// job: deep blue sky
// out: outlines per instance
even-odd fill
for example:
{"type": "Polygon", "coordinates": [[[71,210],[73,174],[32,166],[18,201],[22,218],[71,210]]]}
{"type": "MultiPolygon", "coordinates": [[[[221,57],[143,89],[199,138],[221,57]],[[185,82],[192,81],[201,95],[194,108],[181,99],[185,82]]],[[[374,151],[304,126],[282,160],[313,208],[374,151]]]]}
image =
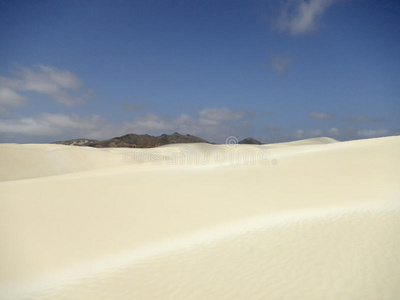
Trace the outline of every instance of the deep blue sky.
{"type": "Polygon", "coordinates": [[[230,134],[242,138],[252,136],[264,142],[286,141],[321,136],[345,140],[400,134],[400,1],[352,0],[162,1],[73,0],[65,1],[0,1],[0,142],[50,142],[56,140],[82,137],[104,139],[128,133],[143,133],[156,134],[177,132],[197,135],[215,142],[223,142],[230,134]]]}

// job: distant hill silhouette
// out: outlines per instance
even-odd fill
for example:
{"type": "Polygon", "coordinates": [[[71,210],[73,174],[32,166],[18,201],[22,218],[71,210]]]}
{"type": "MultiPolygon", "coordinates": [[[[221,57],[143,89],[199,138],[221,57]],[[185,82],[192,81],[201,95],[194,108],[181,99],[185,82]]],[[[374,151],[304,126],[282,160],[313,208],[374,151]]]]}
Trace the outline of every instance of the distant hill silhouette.
{"type": "Polygon", "coordinates": [[[101,141],[89,139],[77,139],[62,141],[54,142],[54,144],[58,144],[80,146],[85,146],[101,148],[110,147],[142,148],[149,148],[156,147],[169,144],[180,143],[210,143],[205,140],[198,137],[187,134],[188,135],[183,135],[176,132],[170,135],[164,134],[157,136],[153,136],[146,134],[141,135],[135,134],[130,134],[124,135],[120,137],[115,137],[111,139],[101,141]]]}
{"type": "Polygon", "coordinates": [[[250,137],[251,138],[246,138],[240,141],[239,140],[239,144],[254,144],[259,145],[263,144],[259,141],[255,139],[250,137]]]}

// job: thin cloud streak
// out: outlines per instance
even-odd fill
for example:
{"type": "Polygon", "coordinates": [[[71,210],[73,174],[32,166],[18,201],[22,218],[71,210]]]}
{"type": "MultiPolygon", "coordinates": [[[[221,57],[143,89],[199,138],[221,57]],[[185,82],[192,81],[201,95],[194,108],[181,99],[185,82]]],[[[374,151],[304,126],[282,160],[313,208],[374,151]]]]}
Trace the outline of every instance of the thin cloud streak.
{"type": "Polygon", "coordinates": [[[240,134],[242,130],[246,129],[245,112],[236,111],[226,108],[206,108],[199,111],[195,117],[190,116],[186,114],[182,114],[175,118],[171,118],[153,114],[142,115],[132,120],[118,124],[112,124],[105,118],[98,115],[93,115],[89,117],[83,117],[73,114],[61,114],[43,113],[35,117],[5,120],[0,120],[0,133],[33,136],[46,136],[55,140],[59,140],[65,138],[80,138],[105,139],[128,133],[149,134],[158,134],[177,131],[184,134],[191,134],[198,135],[211,141],[220,141],[233,134],[240,134]]]}
{"type": "Polygon", "coordinates": [[[309,117],[311,117],[311,118],[320,120],[321,119],[329,119],[333,116],[331,114],[322,112],[311,112],[310,114],[309,112],[309,117]]]}
{"type": "Polygon", "coordinates": [[[324,134],[322,130],[320,129],[308,130],[298,129],[294,135],[296,139],[305,139],[309,138],[320,137],[324,136],[324,134]]]}
{"type": "Polygon", "coordinates": [[[265,130],[270,132],[279,131],[280,129],[280,127],[275,125],[269,124],[270,125],[265,125],[264,128],[265,130]]]}
{"type": "Polygon", "coordinates": [[[390,130],[382,128],[380,129],[365,129],[362,130],[355,127],[338,128],[332,127],[328,130],[316,129],[307,130],[303,129],[299,129],[292,135],[285,135],[286,140],[303,139],[323,137],[329,137],[341,141],[362,139],[382,137],[386,136],[397,135],[400,133],[399,131],[390,130]]]}
{"type": "Polygon", "coordinates": [[[92,97],[94,92],[90,89],[84,86],[81,80],[71,72],[66,70],[60,70],[50,66],[39,65],[31,68],[18,67],[13,73],[17,76],[13,78],[0,77],[0,104],[7,106],[12,106],[17,107],[26,103],[26,97],[21,93],[28,92],[35,92],[41,95],[45,95],[50,99],[65,106],[71,106],[85,104],[86,100],[92,97]]]}
{"type": "Polygon", "coordinates": [[[125,111],[141,111],[147,108],[150,104],[150,103],[146,101],[141,101],[143,102],[136,102],[132,103],[130,102],[126,102],[122,104],[122,109],[125,111]]]}
{"type": "MultiPolygon", "coordinates": [[[[42,113],[35,117],[15,119],[0,120],[0,134],[11,134],[19,136],[42,137],[47,137],[49,142],[58,140],[74,138],[106,139],[128,133],[147,134],[152,134],[156,135],[164,133],[179,132],[183,134],[192,134],[213,142],[223,142],[229,136],[243,136],[247,131],[249,124],[244,112],[230,110],[226,108],[208,108],[198,112],[197,116],[192,117],[184,113],[174,118],[152,114],[142,115],[130,121],[117,124],[110,123],[107,119],[99,115],[94,115],[87,117],[82,117],[75,114],[62,114],[42,113]],[[214,114],[215,111],[224,112],[226,115],[214,114]]],[[[294,132],[283,131],[273,125],[267,125],[264,130],[277,135],[267,138],[272,142],[280,142],[327,136],[340,141],[379,137],[400,134],[399,130],[391,130],[383,128],[377,129],[359,129],[355,127],[338,128],[334,127],[327,130],[319,129],[298,129],[294,132]]]]}
{"type": "Polygon", "coordinates": [[[321,17],[326,10],[336,1],[334,0],[287,0],[285,1],[281,1],[281,4],[279,16],[274,28],[282,32],[288,32],[294,35],[299,35],[308,33],[313,31],[318,28],[318,22],[321,17]]]}
{"type": "Polygon", "coordinates": [[[288,56],[277,55],[272,58],[270,62],[270,66],[278,73],[281,75],[287,74],[286,73],[288,69],[292,64],[293,63],[293,59],[288,56]]]}
{"type": "Polygon", "coordinates": [[[373,138],[386,136],[395,135],[400,134],[398,133],[400,132],[382,128],[380,129],[365,129],[361,130],[356,127],[352,127],[338,128],[333,127],[328,130],[327,133],[328,136],[339,140],[348,140],[368,138],[373,138]]]}
{"type": "Polygon", "coordinates": [[[0,105],[12,107],[18,107],[26,103],[26,98],[20,95],[12,89],[5,86],[2,86],[1,79],[0,77],[0,105]]]}
{"type": "Polygon", "coordinates": [[[376,117],[358,116],[349,116],[341,119],[345,121],[350,121],[363,123],[368,122],[377,122],[382,121],[385,119],[380,117],[376,117]]]}

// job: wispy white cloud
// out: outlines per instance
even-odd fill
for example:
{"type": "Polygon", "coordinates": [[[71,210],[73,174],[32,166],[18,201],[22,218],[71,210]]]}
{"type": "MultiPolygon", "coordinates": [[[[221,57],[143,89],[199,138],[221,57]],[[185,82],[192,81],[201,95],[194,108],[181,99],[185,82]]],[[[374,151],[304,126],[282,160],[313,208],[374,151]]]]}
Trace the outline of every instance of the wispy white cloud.
{"type": "Polygon", "coordinates": [[[65,135],[70,133],[74,134],[78,137],[89,133],[91,137],[102,137],[102,133],[109,131],[111,125],[102,117],[98,115],[94,115],[89,117],[80,117],[74,114],[61,114],[43,113],[35,117],[6,120],[0,120],[0,132],[3,133],[19,134],[35,136],[50,136],[65,135]]]}
{"type": "MultiPolygon", "coordinates": [[[[33,117],[0,120],[0,134],[10,136],[31,137],[31,140],[45,138],[49,141],[76,138],[107,139],[129,133],[148,134],[158,135],[164,133],[179,132],[183,134],[193,134],[213,142],[224,142],[228,136],[248,136],[251,121],[245,111],[237,111],[226,108],[206,108],[201,110],[194,116],[182,114],[172,118],[155,114],[142,115],[129,121],[118,123],[113,123],[99,115],[95,115],[83,117],[75,114],[63,114],[43,113],[33,117]]],[[[377,129],[360,129],[356,127],[321,129],[299,129],[291,133],[287,130],[283,130],[274,125],[267,125],[264,129],[271,134],[275,134],[270,141],[286,141],[326,136],[342,141],[400,134],[400,132],[383,128],[377,129]]]]}
{"type": "Polygon", "coordinates": [[[228,108],[204,108],[206,109],[199,110],[196,117],[192,117],[186,114],[182,114],[175,118],[170,118],[153,114],[144,115],[124,124],[125,131],[134,131],[140,133],[157,133],[177,131],[181,133],[198,135],[207,139],[218,141],[232,134],[240,134],[240,131],[246,126],[245,117],[245,112],[235,111],[228,108]],[[235,126],[236,122],[240,122],[242,126],[235,126]],[[234,131],[239,129],[239,131],[235,132],[234,131]]]}
{"type": "Polygon", "coordinates": [[[371,129],[361,130],[355,127],[337,128],[333,127],[327,130],[317,129],[308,130],[298,129],[293,136],[288,139],[305,139],[310,138],[327,136],[341,141],[380,137],[399,134],[398,132],[387,130],[389,129],[371,129]]]}
{"type": "Polygon", "coordinates": [[[207,109],[203,109],[198,112],[199,122],[200,124],[209,125],[219,125],[220,123],[239,120],[244,118],[244,113],[242,112],[232,110],[228,108],[205,108],[207,109]]]}
{"type": "Polygon", "coordinates": [[[142,102],[137,102],[133,103],[129,102],[126,102],[122,104],[122,109],[126,111],[139,111],[143,110],[149,106],[149,102],[145,101],[140,101],[142,102]]]}
{"type": "Polygon", "coordinates": [[[26,98],[17,93],[16,91],[12,89],[5,86],[2,86],[1,79],[0,77],[0,105],[5,106],[17,107],[22,105],[26,102],[26,98]]]}
{"type": "Polygon", "coordinates": [[[293,62],[293,60],[291,57],[282,55],[277,55],[273,57],[270,62],[270,66],[277,72],[282,75],[286,74],[287,69],[288,69],[293,62]]]}
{"type": "Polygon", "coordinates": [[[296,139],[305,139],[309,138],[320,137],[324,136],[324,134],[323,130],[319,129],[308,130],[298,129],[294,135],[296,139]]]}
{"type": "Polygon", "coordinates": [[[365,129],[361,130],[355,127],[346,127],[344,128],[331,128],[327,131],[327,135],[333,138],[335,138],[341,140],[349,140],[365,138],[372,138],[398,134],[398,132],[393,131],[386,129],[365,129]]]}
{"type": "MultiPolygon", "coordinates": [[[[131,121],[125,123],[125,127],[131,128],[137,133],[142,134],[152,132],[157,132],[163,130],[168,131],[177,126],[182,120],[186,119],[186,115],[182,115],[175,119],[162,116],[154,114],[145,114],[147,115],[142,115],[135,119],[131,121]]],[[[190,119],[192,118],[187,118],[190,119]]]]}
{"type": "Polygon", "coordinates": [[[314,119],[329,119],[333,116],[331,114],[323,112],[311,112],[310,114],[309,112],[309,117],[310,117],[314,119]]]}
{"type": "Polygon", "coordinates": [[[342,120],[348,121],[361,122],[359,123],[370,122],[375,122],[382,121],[385,119],[380,117],[376,117],[358,116],[350,116],[348,117],[342,118],[342,120]]]}
{"type": "Polygon", "coordinates": [[[8,113],[8,111],[4,108],[0,106],[0,116],[6,116],[8,113]]]}
{"type": "Polygon", "coordinates": [[[276,29],[283,32],[288,32],[294,35],[298,35],[307,33],[312,31],[318,28],[318,22],[321,17],[326,10],[336,1],[334,0],[286,0],[280,2],[280,10],[277,21],[274,27],[276,29]]]}
{"type": "Polygon", "coordinates": [[[83,85],[82,81],[75,75],[69,71],[65,70],[60,70],[49,66],[40,65],[30,68],[18,67],[14,72],[15,78],[4,77],[0,77],[0,104],[7,106],[19,106],[25,103],[26,97],[22,94],[25,92],[35,92],[39,94],[44,95],[56,102],[66,106],[70,106],[82,104],[93,95],[93,91],[83,85]]]}
{"type": "Polygon", "coordinates": [[[265,130],[271,132],[275,131],[279,131],[280,129],[281,128],[275,125],[269,124],[270,125],[265,125],[264,128],[265,130]]]}
{"type": "Polygon", "coordinates": [[[178,131],[184,134],[191,134],[198,135],[211,141],[222,141],[228,136],[234,134],[240,134],[243,129],[246,128],[245,113],[238,111],[234,111],[227,108],[206,108],[199,111],[197,116],[193,117],[186,114],[182,114],[175,118],[171,118],[154,114],[142,115],[132,120],[117,124],[113,124],[103,117],[96,115],[88,117],[82,117],[72,114],[58,114],[44,113],[35,117],[5,120],[0,120],[0,133],[33,136],[47,136],[55,140],[66,138],[81,138],[104,139],[128,133],[149,134],[158,134],[178,131]]]}
{"type": "Polygon", "coordinates": [[[361,137],[369,138],[376,137],[384,136],[388,134],[389,130],[387,129],[379,129],[375,130],[369,129],[371,130],[362,130],[358,131],[358,135],[361,137]]]}

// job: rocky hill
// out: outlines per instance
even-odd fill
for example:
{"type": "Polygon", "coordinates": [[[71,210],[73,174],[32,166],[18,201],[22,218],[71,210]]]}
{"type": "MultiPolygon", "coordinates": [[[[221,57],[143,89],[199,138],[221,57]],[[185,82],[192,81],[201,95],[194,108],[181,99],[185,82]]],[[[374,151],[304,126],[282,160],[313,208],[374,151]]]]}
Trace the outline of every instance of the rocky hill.
{"type": "Polygon", "coordinates": [[[146,134],[142,135],[134,134],[128,134],[120,137],[116,137],[108,140],[101,141],[86,139],[76,139],[72,140],[62,141],[55,142],[55,144],[59,144],[81,146],[87,146],[100,148],[109,147],[115,147],[138,148],[149,148],[156,147],[169,144],[178,143],[210,143],[205,140],[198,137],[187,134],[188,135],[183,135],[176,132],[170,135],[164,134],[157,136],[153,136],[146,134]]]}
{"type": "Polygon", "coordinates": [[[250,137],[251,138],[246,138],[240,141],[239,140],[239,144],[252,144],[259,145],[263,144],[259,141],[255,139],[250,137]]]}
{"type": "Polygon", "coordinates": [[[87,146],[91,144],[91,143],[95,143],[99,142],[99,141],[91,139],[87,139],[81,138],[80,139],[76,139],[61,141],[54,142],[51,144],[61,144],[66,145],[83,146],[87,146]]]}

